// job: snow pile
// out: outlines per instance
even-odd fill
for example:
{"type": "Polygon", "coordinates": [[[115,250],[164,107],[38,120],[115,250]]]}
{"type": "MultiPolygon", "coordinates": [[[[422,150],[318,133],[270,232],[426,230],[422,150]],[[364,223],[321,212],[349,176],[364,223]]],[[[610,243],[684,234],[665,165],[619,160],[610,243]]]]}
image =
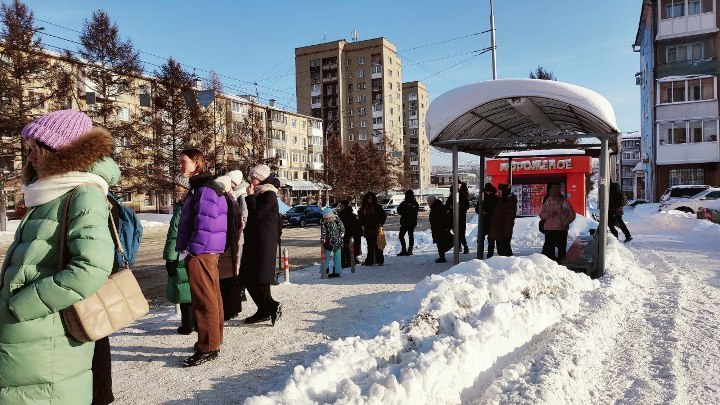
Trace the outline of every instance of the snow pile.
{"type": "Polygon", "coordinates": [[[144,229],[158,227],[162,227],[168,225],[172,217],[172,214],[165,214],[143,213],[138,213],[138,217],[141,219],[141,223],[144,229]]]}
{"type": "Polygon", "coordinates": [[[329,352],[307,367],[297,366],[283,391],[247,399],[246,404],[356,402],[393,403],[461,403],[463,390],[474,385],[476,378],[491,370],[496,362],[532,341],[533,337],[565,318],[574,316],[583,306],[583,295],[601,286],[599,282],[572,272],[541,255],[536,254],[528,257],[497,257],[484,261],[474,260],[460,264],[441,274],[432,276],[419,283],[413,291],[398,300],[397,316],[403,320],[387,324],[372,340],[353,337],[338,340],[329,344],[329,352]]]}

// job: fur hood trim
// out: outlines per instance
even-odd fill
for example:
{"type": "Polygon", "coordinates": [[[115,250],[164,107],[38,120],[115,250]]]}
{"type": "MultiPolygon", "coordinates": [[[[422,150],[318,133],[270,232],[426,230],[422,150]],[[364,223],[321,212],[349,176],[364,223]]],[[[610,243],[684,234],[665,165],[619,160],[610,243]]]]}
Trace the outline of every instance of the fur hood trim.
{"type": "Polygon", "coordinates": [[[263,184],[256,186],[254,190],[254,193],[256,196],[265,192],[270,191],[275,192],[277,195],[278,191],[278,190],[274,185],[270,184],[263,184]]]}
{"type": "Polygon", "coordinates": [[[105,157],[110,156],[113,151],[115,143],[113,138],[106,129],[98,127],[94,127],[91,131],[77,139],[73,142],[56,150],[45,157],[37,169],[37,174],[33,167],[28,162],[23,169],[23,182],[27,184],[31,183],[38,174],[41,177],[57,176],[72,172],[84,172],[91,168],[96,162],[105,157]]]}

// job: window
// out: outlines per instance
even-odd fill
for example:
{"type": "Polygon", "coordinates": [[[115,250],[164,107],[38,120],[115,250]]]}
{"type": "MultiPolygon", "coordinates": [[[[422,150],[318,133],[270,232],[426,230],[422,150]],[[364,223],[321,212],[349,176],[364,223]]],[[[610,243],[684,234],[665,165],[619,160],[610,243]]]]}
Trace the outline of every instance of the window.
{"type": "Polygon", "coordinates": [[[321,104],[321,97],[319,96],[313,96],[311,99],[311,103],[314,104],[321,104]]]}
{"type": "Polygon", "coordinates": [[[662,9],[662,14],[661,18],[664,19],[674,18],[681,17],[685,15],[685,0],[665,0],[664,3],[665,6],[662,9]]]}
{"type": "Polygon", "coordinates": [[[361,90],[364,89],[366,89],[366,82],[362,81],[364,82],[361,82],[357,83],[357,88],[361,90]]]}
{"type": "Polygon", "coordinates": [[[695,43],[672,45],[666,47],[666,63],[671,63],[700,60],[704,59],[704,44],[699,42],[695,43]]]}
{"type": "Polygon", "coordinates": [[[352,83],[348,83],[347,86],[347,90],[348,92],[352,92],[353,86],[353,84],[352,83]]]}
{"type": "Polygon", "coordinates": [[[310,60],[310,68],[316,68],[320,67],[321,63],[320,59],[310,60]]]}
{"type": "Polygon", "coordinates": [[[127,107],[122,106],[117,108],[117,119],[121,121],[126,121],[130,120],[130,109],[127,107]]]}
{"type": "Polygon", "coordinates": [[[350,132],[349,135],[349,139],[350,141],[354,141],[354,133],[350,132]]]}
{"type": "Polygon", "coordinates": [[[392,90],[392,86],[393,86],[392,82],[387,83],[389,84],[389,89],[392,90]]]}
{"type": "Polygon", "coordinates": [[[303,121],[301,121],[301,126],[302,130],[305,130],[306,128],[306,123],[303,119],[303,121]]]}
{"type": "Polygon", "coordinates": [[[361,128],[365,128],[367,127],[366,122],[367,121],[363,119],[361,120],[360,121],[360,126],[361,128]]]}
{"type": "Polygon", "coordinates": [[[701,168],[682,168],[678,169],[669,169],[669,186],[681,185],[704,184],[704,170],[701,168]]]}
{"type": "Polygon", "coordinates": [[[392,70],[388,70],[388,75],[391,79],[393,76],[393,72],[392,70]]]}
{"type": "Polygon", "coordinates": [[[351,65],[351,61],[353,61],[349,58],[347,59],[346,60],[346,66],[350,66],[351,65]]]}
{"type": "Polygon", "coordinates": [[[685,101],[685,89],[686,81],[680,81],[678,82],[664,82],[660,83],[660,96],[661,98],[660,103],[666,103],[681,102],[685,101]]]}
{"type": "Polygon", "coordinates": [[[389,55],[388,58],[388,64],[392,64],[392,59],[389,55]]]}
{"type": "Polygon", "coordinates": [[[352,104],[353,102],[353,97],[348,97],[347,102],[348,104],[352,104]]]}
{"type": "Polygon", "coordinates": [[[233,113],[243,113],[243,106],[240,102],[232,101],[231,105],[231,109],[233,113]]]}
{"type": "Polygon", "coordinates": [[[358,115],[362,116],[365,115],[366,115],[366,109],[365,107],[362,107],[358,108],[358,115]]]}
{"type": "Polygon", "coordinates": [[[293,144],[295,144],[296,145],[298,141],[298,140],[297,136],[293,136],[293,144]]]}
{"type": "Polygon", "coordinates": [[[293,118],[291,120],[291,126],[294,128],[298,127],[297,126],[297,119],[293,118]]]}
{"type": "Polygon", "coordinates": [[[367,139],[367,134],[365,132],[361,132],[359,135],[359,140],[362,141],[368,140],[367,139]]]}
{"type": "Polygon", "coordinates": [[[371,70],[373,74],[382,73],[382,66],[380,65],[373,65],[371,69],[371,70]]]}
{"type": "Polygon", "coordinates": [[[365,58],[363,57],[358,57],[357,62],[357,63],[361,65],[365,63],[365,58]]]}
{"type": "Polygon", "coordinates": [[[701,78],[684,81],[664,82],[659,83],[659,95],[661,104],[666,103],[709,100],[715,99],[715,78],[701,78]]]}
{"type": "Polygon", "coordinates": [[[358,103],[364,103],[366,101],[366,97],[365,95],[361,95],[360,97],[359,95],[357,99],[358,103]]]}
{"type": "Polygon", "coordinates": [[[320,91],[320,85],[319,83],[315,83],[311,85],[311,90],[312,92],[316,92],[320,91]]]}
{"type": "Polygon", "coordinates": [[[383,122],[383,117],[377,117],[373,118],[373,124],[382,124],[383,122]]]}
{"type": "Polygon", "coordinates": [[[364,69],[359,69],[357,75],[357,77],[362,78],[360,77],[364,77],[364,69]]]}
{"type": "Polygon", "coordinates": [[[711,12],[713,11],[713,4],[712,0],[690,0],[688,4],[688,15],[692,15],[711,12]]]}
{"type": "Polygon", "coordinates": [[[354,127],[354,122],[352,121],[350,121],[350,126],[349,126],[352,130],[354,127]]]}

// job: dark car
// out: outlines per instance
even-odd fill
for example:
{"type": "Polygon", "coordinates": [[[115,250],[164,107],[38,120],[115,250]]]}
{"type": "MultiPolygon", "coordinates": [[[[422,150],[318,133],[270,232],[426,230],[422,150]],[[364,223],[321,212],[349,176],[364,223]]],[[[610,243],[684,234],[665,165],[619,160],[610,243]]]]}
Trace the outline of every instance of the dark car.
{"type": "Polygon", "coordinates": [[[282,216],[283,226],[298,226],[303,227],[308,224],[320,224],[322,217],[322,209],[316,205],[298,205],[293,207],[284,214],[282,216]]]}

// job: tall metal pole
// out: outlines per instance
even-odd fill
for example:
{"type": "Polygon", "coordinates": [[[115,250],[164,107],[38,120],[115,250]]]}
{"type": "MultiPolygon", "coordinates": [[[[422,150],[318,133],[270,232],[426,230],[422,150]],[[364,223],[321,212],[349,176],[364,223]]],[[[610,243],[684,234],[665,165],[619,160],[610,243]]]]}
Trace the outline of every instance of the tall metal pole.
{"type": "Polygon", "coordinates": [[[605,255],[607,240],[608,216],[610,175],[609,166],[608,138],[601,139],[600,172],[599,202],[600,218],[598,228],[598,253],[596,274],[599,278],[604,274],[605,262],[605,255]]]}
{"type": "Polygon", "coordinates": [[[480,189],[478,195],[478,218],[477,233],[478,237],[477,250],[477,259],[483,259],[484,252],[485,236],[483,233],[484,224],[483,221],[484,199],[485,166],[485,156],[481,154],[480,159],[479,175],[480,181],[479,183],[480,189]]]}
{"type": "Polygon", "coordinates": [[[458,264],[460,260],[460,255],[459,244],[460,240],[459,233],[459,192],[458,185],[459,187],[458,174],[458,146],[453,144],[452,155],[453,186],[451,196],[452,200],[453,220],[453,229],[454,265],[458,264]]]}
{"type": "Polygon", "coordinates": [[[492,68],[493,80],[497,79],[496,53],[495,33],[494,10],[494,1],[490,0],[490,18],[491,32],[490,30],[491,37],[492,59],[492,68]]]}

